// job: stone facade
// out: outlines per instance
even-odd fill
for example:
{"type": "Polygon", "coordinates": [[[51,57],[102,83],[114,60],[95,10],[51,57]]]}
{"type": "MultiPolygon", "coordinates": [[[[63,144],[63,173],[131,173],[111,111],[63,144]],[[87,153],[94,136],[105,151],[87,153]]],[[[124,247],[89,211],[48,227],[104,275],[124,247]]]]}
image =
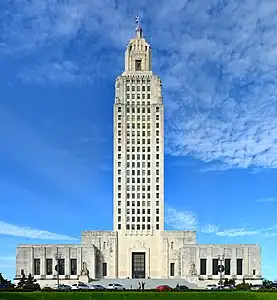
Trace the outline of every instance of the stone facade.
{"type": "Polygon", "coordinates": [[[103,279],[132,278],[132,253],[145,253],[145,278],[158,279],[183,279],[189,282],[194,283],[201,287],[209,283],[217,283],[220,278],[220,274],[214,274],[213,265],[213,259],[218,259],[218,255],[224,255],[230,266],[228,274],[222,274],[223,278],[233,278],[240,283],[244,277],[248,282],[261,283],[261,262],[260,249],[259,245],[230,244],[226,245],[204,244],[197,244],[195,231],[164,231],[152,236],[125,236],[112,231],[83,231],[82,236],[82,243],[78,245],[21,245],[17,246],[16,267],[16,282],[20,277],[22,270],[27,274],[32,273],[41,286],[53,286],[57,281],[57,273],[55,269],[57,253],[63,259],[64,271],[59,276],[60,281],[67,284],[72,284],[81,279],[83,265],[86,264],[90,279],[98,280],[103,279]],[[241,274],[237,268],[237,259],[242,259],[241,274]],[[204,270],[200,270],[201,261],[206,260],[204,270]],[[76,260],[76,269],[72,268],[72,260],[76,260]],[[51,266],[49,271],[49,263],[51,266]]]}
{"type": "Polygon", "coordinates": [[[57,283],[56,259],[59,258],[60,264],[59,280],[66,284],[72,284],[81,281],[108,279],[144,278],[149,279],[178,279],[201,286],[210,283],[216,283],[220,280],[217,270],[219,256],[224,255],[225,272],[221,276],[228,278],[234,278],[239,282],[244,278],[250,282],[261,283],[261,251],[259,245],[202,245],[197,243],[195,231],[164,231],[164,111],[162,98],[161,81],[152,71],[151,47],[142,36],[142,29],[138,25],[135,38],[131,39],[126,49],[125,56],[125,70],[116,80],[115,93],[114,120],[114,231],[83,231],[80,245],[21,245],[17,246],[16,265],[16,275],[15,282],[19,279],[22,273],[34,275],[42,287],[46,285],[50,286],[57,283]]]}

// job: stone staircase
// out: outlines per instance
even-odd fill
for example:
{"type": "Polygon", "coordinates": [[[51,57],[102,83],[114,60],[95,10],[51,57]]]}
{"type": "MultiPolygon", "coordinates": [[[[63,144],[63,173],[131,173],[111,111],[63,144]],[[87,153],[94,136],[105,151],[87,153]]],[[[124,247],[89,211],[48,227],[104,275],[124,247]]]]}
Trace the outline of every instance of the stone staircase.
{"type": "Polygon", "coordinates": [[[111,283],[116,283],[120,284],[126,289],[138,289],[138,283],[140,282],[144,282],[145,284],[144,288],[147,289],[155,289],[157,286],[162,285],[167,285],[173,288],[178,284],[181,285],[185,285],[191,289],[199,289],[199,288],[196,284],[188,282],[184,279],[180,278],[178,279],[101,279],[97,281],[97,280],[90,282],[88,285],[100,284],[106,287],[111,283]]]}

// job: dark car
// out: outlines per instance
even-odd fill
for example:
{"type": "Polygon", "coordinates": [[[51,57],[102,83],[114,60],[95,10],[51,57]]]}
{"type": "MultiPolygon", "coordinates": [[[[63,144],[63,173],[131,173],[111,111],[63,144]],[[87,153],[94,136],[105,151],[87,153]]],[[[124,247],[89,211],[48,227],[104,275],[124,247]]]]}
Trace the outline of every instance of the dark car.
{"type": "Polygon", "coordinates": [[[189,288],[185,285],[177,285],[175,288],[175,290],[180,291],[189,290],[189,288]]]}

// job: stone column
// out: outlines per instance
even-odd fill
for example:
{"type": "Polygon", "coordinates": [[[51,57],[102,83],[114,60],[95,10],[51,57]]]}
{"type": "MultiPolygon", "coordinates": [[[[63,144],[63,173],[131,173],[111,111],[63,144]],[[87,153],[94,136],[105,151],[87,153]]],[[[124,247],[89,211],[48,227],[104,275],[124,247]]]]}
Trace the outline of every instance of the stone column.
{"type": "Polygon", "coordinates": [[[195,266],[197,273],[197,275],[200,275],[200,249],[198,245],[195,249],[195,266]]]}
{"type": "Polygon", "coordinates": [[[82,267],[82,249],[83,249],[82,247],[78,247],[77,250],[77,275],[80,275],[82,267]]]}
{"type": "Polygon", "coordinates": [[[29,272],[27,272],[28,274],[27,273],[26,275],[26,270],[24,270],[25,275],[28,276],[29,273],[31,273],[33,276],[34,272],[34,248],[32,245],[30,248],[30,268],[29,272]]]}
{"type": "Polygon", "coordinates": [[[231,275],[235,275],[237,274],[236,265],[236,259],[237,257],[236,252],[236,248],[230,248],[232,249],[231,262],[231,275]]]}
{"type": "Polygon", "coordinates": [[[46,275],[46,247],[42,247],[41,263],[41,267],[40,274],[42,275],[46,275]]]}
{"type": "Polygon", "coordinates": [[[207,273],[208,277],[210,275],[212,275],[212,258],[213,260],[212,253],[212,247],[208,247],[207,250],[207,273]]]}
{"type": "Polygon", "coordinates": [[[248,247],[244,247],[243,250],[243,265],[242,267],[243,271],[243,275],[252,275],[252,271],[250,274],[249,267],[249,249],[248,247]]]}
{"type": "Polygon", "coordinates": [[[65,248],[65,275],[70,275],[70,248],[69,246],[65,248]]]}

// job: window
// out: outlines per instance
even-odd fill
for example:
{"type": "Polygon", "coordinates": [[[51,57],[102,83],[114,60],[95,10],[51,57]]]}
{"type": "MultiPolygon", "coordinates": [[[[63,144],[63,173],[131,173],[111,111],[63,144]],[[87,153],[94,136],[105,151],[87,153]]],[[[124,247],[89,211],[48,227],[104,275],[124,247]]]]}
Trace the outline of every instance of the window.
{"type": "Polygon", "coordinates": [[[225,271],[225,275],[231,275],[231,259],[225,259],[224,263],[225,271]]]}
{"type": "Polygon", "coordinates": [[[102,265],[102,269],[103,277],[107,276],[107,264],[105,261],[102,265]]]}
{"type": "Polygon", "coordinates": [[[171,247],[172,251],[174,247],[174,243],[172,242],[171,242],[171,247]]]}
{"type": "Polygon", "coordinates": [[[59,274],[60,275],[65,275],[65,259],[59,259],[58,262],[59,268],[58,266],[59,274]]]}
{"type": "Polygon", "coordinates": [[[40,259],[34,259],[34,275],[40,275],[40,259]]]}
{"type": "Polygon", "coordinates": [[[52,275],[53,273],[53,260],[51,259],[46,259],[46,275],[52,275]]]}
{"type": "Polygon", "coordinates": [[[118,230],[121,230],[121,224],[118,224],[118,230]]]}
{"type": "Polygon", "coordinates": [[[135,71],[141,71],[141,65],[142,61],[140,60],[135,60],[135,71]]]}
{"type": "Polygon", "coordinates": [[[200,259],[200,275],[206,275],[207,269],[207,265],[206,267],[207,261],[207,259],[200,259]]]}
{"type": "Polygon", "coordinates": [[[156,224],[156,230],[159,230],[159,224],[156,224]]]}
{"type": "Polygon", "coordinates": [[[212,262],[212,275],[218,275],[218,259],[213,259],[212,262]]]}
{"type": "Polygon", "coordinates": [[[170,263],[170,276],[175,276],[175,271],[174,273],[175,269],[175,264],[174,263],[170,263]]]}
{"type": "Polygon", "coordinates": [[[77,275],[77,259],[70,259],[70,275],[77,275]]]}
{"type": "Polygon", "coordinates": [[[252,273],[254,277],[256,274],[256,269],[253,269],[252,273]]]}
{"type": "Polygon", "coordinates": [[[237,275],[242,275],[243,273],[243,259],[237,259],[237,275]]]}

